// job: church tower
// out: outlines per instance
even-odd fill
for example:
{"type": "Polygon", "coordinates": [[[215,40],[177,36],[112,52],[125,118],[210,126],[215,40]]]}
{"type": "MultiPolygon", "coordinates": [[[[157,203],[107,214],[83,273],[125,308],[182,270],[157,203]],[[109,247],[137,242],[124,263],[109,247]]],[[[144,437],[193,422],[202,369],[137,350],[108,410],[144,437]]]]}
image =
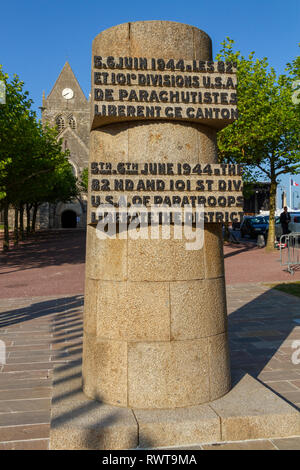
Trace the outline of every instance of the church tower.
{"type": "MultiPolygon", "coordinates": [[[[79,178],[84,168],[88,167],[89,143],[90,103],[86,98],[68,62],[66,62],[51,91],[46,99],[43,93],[43,100],[41,109],[42,113],[42,122],[52,126],[57,126],[59,133],[58,138],[63,140],[63,150],[69,150],[70,155],[69,160],[72,166],[74,175],[79,178]]],[[[59,228],[76,227],[84,227],[86,220],[86,207],[85,196],[82,196],[81,200],[66,204],[60,203],[55,207],[49,207],[49,227],[59,228]]]]}

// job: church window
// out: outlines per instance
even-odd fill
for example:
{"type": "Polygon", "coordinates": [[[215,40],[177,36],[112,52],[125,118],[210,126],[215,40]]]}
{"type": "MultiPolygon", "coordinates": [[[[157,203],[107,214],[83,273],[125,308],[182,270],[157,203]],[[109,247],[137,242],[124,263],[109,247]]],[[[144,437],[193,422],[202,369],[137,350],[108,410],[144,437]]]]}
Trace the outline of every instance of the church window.
{"type": "Polygon", "coordinates": [[[61,132],[65,127],[65,122],[63,116],[62,117],[61,115],[56,118],[56,125],[57,127],[59,132],[61,132]]]}
{"type": "Polygon", "coordinates": [[[69,119],[69,126],[73,129],[77,128],[76,127],[76,123],[75,120],[73,116],[70,116],[69,119]]]}

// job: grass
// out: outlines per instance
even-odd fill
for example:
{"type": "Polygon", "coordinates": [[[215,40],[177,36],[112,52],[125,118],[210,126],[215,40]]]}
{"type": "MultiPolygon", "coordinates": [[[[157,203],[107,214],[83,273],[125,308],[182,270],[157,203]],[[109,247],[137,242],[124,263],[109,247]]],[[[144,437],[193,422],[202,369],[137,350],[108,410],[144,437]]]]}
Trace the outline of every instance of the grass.
{"type": "Polygon", "coordinates": [[[276,284],[272,284],[269,286],[275,289],[295,296],[300,297],[300,281],[297,281],[293,282],[284,283],[276,284]]]}

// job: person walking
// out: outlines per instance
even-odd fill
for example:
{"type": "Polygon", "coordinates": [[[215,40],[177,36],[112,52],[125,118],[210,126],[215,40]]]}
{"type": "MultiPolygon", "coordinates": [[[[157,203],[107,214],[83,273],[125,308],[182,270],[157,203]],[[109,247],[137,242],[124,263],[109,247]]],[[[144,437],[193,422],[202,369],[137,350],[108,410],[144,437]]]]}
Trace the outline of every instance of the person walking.
{"type": "MultiPolygon", "coordinates": [[[[288,211],[286,206],[285,205],[284,210],[280,215],[280,221],[282,229],[282,235],[287,235],[289,232],[288,226],[290,221],[291,221],[291,217],[288,211]]],[[[286,237],[283,238],[284,243],[286,243],[286,237]]]]}

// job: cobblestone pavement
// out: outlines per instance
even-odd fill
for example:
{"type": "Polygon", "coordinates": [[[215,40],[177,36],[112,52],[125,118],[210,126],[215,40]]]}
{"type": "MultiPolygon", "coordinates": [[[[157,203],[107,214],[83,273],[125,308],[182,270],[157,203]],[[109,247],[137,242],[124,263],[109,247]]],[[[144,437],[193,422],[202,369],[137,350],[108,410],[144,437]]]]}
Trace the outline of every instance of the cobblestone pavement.
{"type": "MultiPolygon", "coordinates": [[[[84,290],[85,258],[85,230],[67,229],[39,232],[33,237],[20,243],[19,247],[11,250],[8,254],[0,254],[0,299],[13,298],[78,294],[83,294],[84,290]]],[[[300,280],[300,268],[292,277],[279,263],[279,252],[267,253],[262,249],[257,248],[256,244],[248,240],[243,240],[238,244],[228,244],[224,246],[224,253],[226,284],[231,285],[250,282],[287,281],[300,280]]],[[[0,247],[2,235],[0,231],[0,247]]]]}
{"type": "MultiPolygon", "coordinates": [[[[30,238],[20,243],[19,248],[14,248],[6,254],[0,252],[0,298],[19,298],[43,296],[55,296],[75,294],[83,294],[84,290],[85,256],[85,240],[86,234],[84,230],[75,229],[44,231],[38,232],[30,238]]],[[[0,233],[0,248],[1,246],[1,231],[0,233]]]]}
{"type": "MultiPolygon", "coordinates": [[[[0,367],[0,449],[49,449],[49,430],[53,367],[66,368],[71,379],[74,375],[71,370],[81,360],[82,348],[82,315],[83,295],[70,295],[68,296],[36,297],[23,299],[1,299],[0,310],[0,340],[4,341],[6,348],[6,364],[0,367]]],[[[300,299],[274,290],[262,284],[250,284],[243,286],[228,286],[227,291],[229,318],[229,333],[231,348],[233,377],[243,373],[249,373],[296,407],[300,407],[300,364],[292,364],[293,343],[300,340],[300,299]]],[[[300,437],[288,439],[272,439],[213,445],[194,446],[193,449],[300,449],[300,437]]]]}

